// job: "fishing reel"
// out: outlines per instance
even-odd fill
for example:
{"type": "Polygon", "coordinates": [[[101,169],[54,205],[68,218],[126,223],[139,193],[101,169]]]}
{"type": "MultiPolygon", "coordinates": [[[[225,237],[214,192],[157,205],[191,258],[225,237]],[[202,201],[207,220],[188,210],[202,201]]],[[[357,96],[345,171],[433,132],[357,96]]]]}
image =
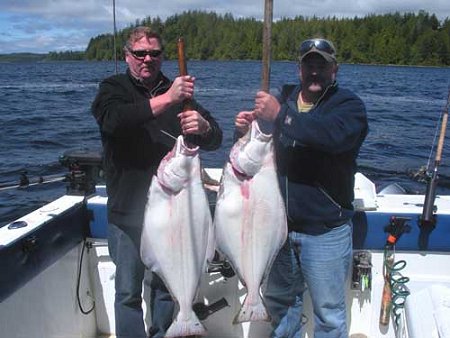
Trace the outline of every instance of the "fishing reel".
{"type": "Polygon", "coordinates": [[[67,194],[72,195],[89,195],[95,193],[95,185],[103,178],[102,157],[102,152],[99,150],[77,150],[65,152],[59,159],[61,164],[69,169],[69,173],[66,175],[67,187],[66,185],[67,194]]]}

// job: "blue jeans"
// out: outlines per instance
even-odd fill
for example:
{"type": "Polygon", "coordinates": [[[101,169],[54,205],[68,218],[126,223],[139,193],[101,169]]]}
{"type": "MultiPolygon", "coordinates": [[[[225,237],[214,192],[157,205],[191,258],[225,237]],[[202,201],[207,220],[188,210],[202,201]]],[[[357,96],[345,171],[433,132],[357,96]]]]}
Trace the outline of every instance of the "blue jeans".
{"type": "MultiPolygon", "coordinates": [[[[115,312],[116,334],[117,338],[147,338],[144,322],[142,304],[142,284],[144,279],[145,267],[142,262],[140,256],[140,243],[141,229],[129,227],[127,228],[117,226],[113,224],[109,224],[108,229],[108,246],[110,255],[116,267],[115,282],[115,312]]],[[[174,309],[174,303],[170,294],[162,281],[156,274],[152,274],[150,308],[152,319],[152,326],[150,329],[150,337],[164,337],[166,331],[172,321],[174,309]]]]}
{"type": "Polygon", "coordinates": [[[351,223],[347,223],[320,235],[310,235],[290,231],[288,239],[275,260],[268,278],[264,294],[265,303],[272,317],[273,331],[271,337],[276,338],[300,338],[302,326],[303,294],[308,289],[311,296],[314,316],[314,338],[348,338],[348,331],[346,321],[346,283],[351,262],[352,244],[352,234],[351,223]]]}

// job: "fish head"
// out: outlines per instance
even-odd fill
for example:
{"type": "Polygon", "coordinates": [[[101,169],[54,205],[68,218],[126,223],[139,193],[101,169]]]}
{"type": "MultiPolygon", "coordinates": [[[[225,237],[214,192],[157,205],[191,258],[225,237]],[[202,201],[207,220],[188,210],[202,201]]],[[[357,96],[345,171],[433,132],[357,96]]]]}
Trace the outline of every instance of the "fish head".
{"type": "Polygon", "coordinates": [[[193,173],[196,170],[200,171],[200,166],[198,158],[198,153],[199,147],[186,144],[183,137],[180,134],[177,139],[176,143],[171,151],[164,157],[159,166],[157,172],[157,179],[161,185],[170,191],[176,193],[188,185],[193,173]]]}
{"type": "Polygon", "coordinates": [[[230,162],[234,170],[238,173],[245,176],[252,177],[259,171],[264,164],[268,155],[272,154],[273,149],[272,134],[264,134],[260,129],[256,120],[253,121],[249,130],[242,138],[238,140],[232,148],[230,154],[230,162]]]}

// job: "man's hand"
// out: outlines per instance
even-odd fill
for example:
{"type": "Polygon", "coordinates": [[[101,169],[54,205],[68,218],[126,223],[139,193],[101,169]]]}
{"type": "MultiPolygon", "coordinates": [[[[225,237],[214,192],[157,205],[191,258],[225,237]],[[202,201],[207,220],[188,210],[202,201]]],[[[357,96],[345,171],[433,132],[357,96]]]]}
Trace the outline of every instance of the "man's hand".
{"type": "Polygon", "coordinates": [[[164,94],[160,95],[150,98],[149,103],[152,110],[153,115],[157,116],[164,113],[170,106],[180,103],[186,100],[192,99],[194,92],[194,86],[195,78],[191,76],[187,75],[188,76],[180,76],[175,79],[172,84],[170,88],[164,94]]]}
{"type": "Polygon", "coordinates": [[[170,98],[173,103],[178,103],[182,102],[187,99],[191,99],[194,94],[194,87],[195,77],[187,75],[185,76],[180,76],[175,79],[172,84],[167,93],[168,93],[170,98]]]}
{"type": "Polygon", "coordinates": [[[205,119],[202,116],[198,111],[192,110],[187,110],[177,115],[180,119],[181,128],[184,135],[190,134],[194,134],[198,135],[205,134],[211,129],[209,122],[205,119]]]}
{"type": "Polygon", "coordinates": [[[238,131],[239,133],[243,134],[247,133],[252,122],[256,117],[253,111],[241,111],[236,115],[235,122],[235,127],[238,131]]]}
{"type": "Polygon", "coordinates": [[[280,109],[280,105],[277,99],[273,96],[263,91],[259,91],[256,95],[255,100],[255,108],[254,112],[257,117],[269,121],[274,121],[278,114],[280,109]]]}

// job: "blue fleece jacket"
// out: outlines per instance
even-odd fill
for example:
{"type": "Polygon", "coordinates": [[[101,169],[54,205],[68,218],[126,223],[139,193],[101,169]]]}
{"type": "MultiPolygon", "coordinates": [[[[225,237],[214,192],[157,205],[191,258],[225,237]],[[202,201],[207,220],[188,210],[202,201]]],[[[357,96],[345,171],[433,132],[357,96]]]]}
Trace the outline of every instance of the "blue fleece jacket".
{"type": "Polygon", "coordinates": [[[312,234],[321,234],[348,221],[353,216],[354,176],[357,167],[356,160],[361,146],[368,132],[366,109],[361,99],[349,90],[340,88],[335,84],[328,88],[319,100],[308,113],[299,113],[297,106],[297,98],[302,86],[284,85],[280,96],[281,110],[275,122],[274,136],[280,188],[285,201],[288,220],[289,230],[312,234]]]}

